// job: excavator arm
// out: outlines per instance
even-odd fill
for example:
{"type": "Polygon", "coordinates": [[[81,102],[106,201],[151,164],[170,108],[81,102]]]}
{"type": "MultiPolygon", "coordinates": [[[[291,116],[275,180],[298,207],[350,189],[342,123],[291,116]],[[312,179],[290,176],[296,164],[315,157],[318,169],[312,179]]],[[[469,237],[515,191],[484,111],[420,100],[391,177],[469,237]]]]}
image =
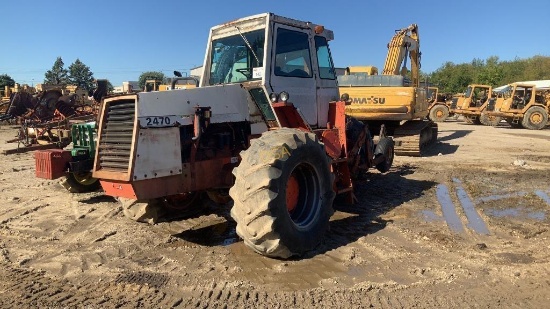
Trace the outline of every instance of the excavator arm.
{"type": "Polygon", "coordinates": [[[418,26],[412,23],[409,27],[396,31],[396,33],[388,45],[388,51],[382,74],[385,75],[406,75],[406,57],[408,53],[411,60],[411,64],[412,86],[417,87],[419,86],[420,53],[419,46],[419,41],[418,26]],[[403,62],[403,68],[400,73],[400,67],[403,62]]]}

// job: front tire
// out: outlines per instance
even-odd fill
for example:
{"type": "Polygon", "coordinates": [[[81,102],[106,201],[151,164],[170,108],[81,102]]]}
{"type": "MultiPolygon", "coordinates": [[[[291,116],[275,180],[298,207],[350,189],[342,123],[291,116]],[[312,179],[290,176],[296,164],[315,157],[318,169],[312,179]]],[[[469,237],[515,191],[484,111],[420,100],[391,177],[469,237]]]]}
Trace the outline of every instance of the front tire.
{"type": "Polygon", "coordinates": [[[438,105],[433,106],[429,114],[429,119],[435,122],[444,122],[449,116],[449,109],[445,106],[440,104],[436,104],[438,105]]]}
{"type": "Polygon", "coordinates": [[[502,118],[503,117],[493,116],[489,116],[486,112],[482,112],[479,118],[481,123],[484,125],[489,126],[495,127],[501,122],[502,118]]]}
{"type": "Polygon", "coordinates": [[[321,241],[328,226],[330,217],[334,212],[332,206],[335,195],[333,188],[333,177],[324,147],[315,134],[293,129],[283,128],[278,130],[265,132],[260,138],[253,140],[250,148],[241,153],[242,162],[232,171],[236,178],[235,184],[230,190],[230,194],[235,202],[230,214],[237,223],[237,234],[243,239],[245,244],[256,252],[269,257],[286,258],[296,255],[301,255],[315,248],[321,241]]]}
{"type": "Polygon", "coordinates": [[[539,106],[531,106],[525,113],[521,123],[524,128],[531,130],[538,130],[543,129],[547,125],[548,121],[548,115],[547,111],[543,108],[539,106]]]}
{"type": "Polygon", "coordinates": [[[80,193],[91,192],[95,191],[99,189],[100,185],[99,179],[92,177],[92,172],[79,172],[77,173],[70,173],[61,181],[61,185],[66,188],[69,192],[74,193],[80,193]]]}

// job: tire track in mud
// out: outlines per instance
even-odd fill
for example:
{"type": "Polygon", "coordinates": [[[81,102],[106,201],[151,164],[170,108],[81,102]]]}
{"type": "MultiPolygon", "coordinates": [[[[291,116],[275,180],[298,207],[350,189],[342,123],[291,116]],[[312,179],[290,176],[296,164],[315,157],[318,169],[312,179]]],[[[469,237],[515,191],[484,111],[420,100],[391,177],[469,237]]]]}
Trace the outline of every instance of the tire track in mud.
{"type": "Polygon", "coordinates": [[[6,263],[0,263],[0,277],[5,278],[0,284],[0,307],[84,307],[98,308],[125,307],[232,308],[236,307],[303,308],[321,307],[330,308],[363,308],[367,307],[388,308],[429,307],[437,308],[448,307],[459,308],[485,306],[494,306],[499,304],[539,307],[544,303],[524,290],[516,290],[518,297],[511,299],[506,298],[512,287],[508,284],[487,284],[485,289],[469,290],[445,291],[446,284],[409,286],[363,282],[349,288],[338,288],[332,289],[318,288],[293,291],[275,291],[271,288],[256,288],[250,283],[242,281],[232,282],[213,282],[200,284],[194,287],[174,284],[173,274],[165,274],[142,272],[125,272],[114,278],[110,278],[82,275],[87,278],[76,286],[66,279],[47,278],[45,273],[21,268],[16,268],[6,263]],[[479,293],[490,290],[488,295],[479,293]]]}
{"type": "Polygon", "coordinates": [[[513,296],[507,296],[506,291],[510,289],[509,285],[502,289],[495,289],[491,292],[481,294],[477,291],[463,290],[448,290],[443,293],[423,288],[396,288],[364,286],[360,286],[349,289],[326,290],[321,288],[297,291],[277,291],[273,292],[257,290],[253,287],[248,286],[236,287],[232,284],[224,283],[210,283],[212,284],[194,287],[188,296],[182,295],[184,299],[179,307],[184,308],[251,308],[255,307],[270,308],[351,308],[409,308],[413,307],[426,308],[455,308],[492,307],[504,304],[508,307],[534,307],[541,306],[546,300],[542,297],[537,297],[528,292],[513,296]]]}
{"type": "Polygon", "coordinates": [[[84,285],[74,285],[65,279],[60,280],[46,277],[45,273],[21,268],[15,268],[5,263],[0,263],[0,277],[4,278],[0,283],[0,307],[5,308],[38,307],[62,307],[66,308],[77,307],[106,308],[119,307],[126,307],[172,308],[183,302],[180,296],[172,297],[154,286],[118,283],[112,281],[104,283],[100,280],[90,280],[84,285]]]}

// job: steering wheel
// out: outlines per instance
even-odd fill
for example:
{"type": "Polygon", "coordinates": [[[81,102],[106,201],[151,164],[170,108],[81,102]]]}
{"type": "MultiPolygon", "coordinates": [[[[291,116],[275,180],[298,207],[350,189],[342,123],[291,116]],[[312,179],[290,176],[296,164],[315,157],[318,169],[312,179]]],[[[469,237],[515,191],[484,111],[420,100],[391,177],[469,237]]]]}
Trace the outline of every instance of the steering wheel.
{"type": "Polygon", "coordinates": [[[249,68],[238,68],[240,69],[236,69],[235,71],[242,74],[248,78],[249,80],[252,76],[252,74],[249,68]]]}

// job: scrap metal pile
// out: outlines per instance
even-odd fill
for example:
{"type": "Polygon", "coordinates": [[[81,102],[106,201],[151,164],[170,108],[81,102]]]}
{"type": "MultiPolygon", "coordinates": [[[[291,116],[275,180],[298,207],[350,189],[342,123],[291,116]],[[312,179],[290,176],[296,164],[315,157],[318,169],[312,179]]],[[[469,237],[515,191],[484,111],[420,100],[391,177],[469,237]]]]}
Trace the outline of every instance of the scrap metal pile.
{"type": "Polygon", "coordinates": [[[92,121],[96,119],[101,99],[107,92],[107,80],[98,80],[96,88],[92,95],[92,99],[87,99],[87,95],[82,95],[70,90],[65,87],[59,87],[51,86],[35,94],[24,92],[12,93],[7,107],[0,117],[0,121],[5,121],[20,124],[17,137],[7,142],[18,142],[17,149],[3,151],[6,154],[32,150],[51,148],[63,148],[71,142],[70,131],[71,126],[76,123],[92,121]]]}

